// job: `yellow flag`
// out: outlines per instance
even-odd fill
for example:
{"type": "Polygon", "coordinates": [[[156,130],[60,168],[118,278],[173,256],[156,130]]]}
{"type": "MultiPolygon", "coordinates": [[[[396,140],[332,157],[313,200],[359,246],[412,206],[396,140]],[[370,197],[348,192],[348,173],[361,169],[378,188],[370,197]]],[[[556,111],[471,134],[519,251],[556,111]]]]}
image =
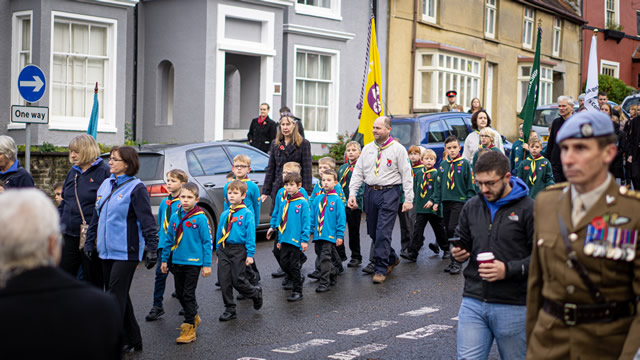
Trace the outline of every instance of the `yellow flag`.
{"type": "Polygon", "coordinates": [[[374,121],[383,114],[383,108],[381,98],[381,69],[380,58],[377,45],[377,40],[375,28],[375,21],[372,17],[371,22],[370,54],[369,58],[367,79],[365,89],[365,96],[362,108],[358,132],[364,137],[364,144],[368,144],[374,140],[372,132],[374,121]]]}

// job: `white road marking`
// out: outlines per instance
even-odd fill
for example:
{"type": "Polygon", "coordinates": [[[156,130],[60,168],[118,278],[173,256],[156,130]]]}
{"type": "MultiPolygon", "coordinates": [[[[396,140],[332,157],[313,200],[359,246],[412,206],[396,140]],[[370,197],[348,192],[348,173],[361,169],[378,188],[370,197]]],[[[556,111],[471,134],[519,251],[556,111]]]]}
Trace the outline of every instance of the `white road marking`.
{"type": "Polygon", "coordinates": [[[419,309],[407,312],[400,314],[400,316],[410,316],[415,317],[420,316],[439,311],[439,309],[437,308],[428,307],[424,307],[419,309]]]}
{"type": "Polygon", "coordinates": [[[369,324],[364,325],[359,328],[354,328],[338,332],[338,334],[345,335],[355,336],[360,335],[382,328],[398,323],[396,321],[380,320],[381,321],[376,321],[369,324]]]}
{"type": "Polygon", "coordinates": [[[344,360],[351,360],[355,358],[384,349],[388,346],[384,344],[376,344],[374,343],[349,350],[341,352],[329,356],[327,357],[331,359],[344,360]]]}
{"type": "Polygon", "coordinates": [[[327,339],[313,339],[306,342],[292,345],[290,346],[271,350],[274,352],[293,354],[297,353],[311,347],[321,346],[335,342],[335,340],[327,339]]]}
{"type": "Polygon", "coordinates": [[[444,325],[437,325],[433,324],[435,325],[430,325],[426,327],[420,328],[413,331],[409,332],[396,336],[397,338],[412,339],[418,339],[426,337],[434,334],[440,331],[446,330],[452,328],[452,326],[444,325]]]}
{"type": "Polygon", "coordinates": [[[457,315],[456,317],[452,318],[451,319],[451,320],[458,321],[459,319],[457,315]]]}
{"type": "Polygon", "coordinates": [[[265,359],[253,357],[243,357],[241,358],[236,359],[239,360],[267,360],[265,359]]]}

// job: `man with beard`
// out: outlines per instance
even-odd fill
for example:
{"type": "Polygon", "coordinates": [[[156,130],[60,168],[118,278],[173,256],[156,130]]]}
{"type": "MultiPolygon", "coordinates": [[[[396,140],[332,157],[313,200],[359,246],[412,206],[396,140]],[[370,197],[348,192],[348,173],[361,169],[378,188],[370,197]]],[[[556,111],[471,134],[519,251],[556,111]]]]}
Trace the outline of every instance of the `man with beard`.
{"type": "Polygon", "coordinates": [[[458,262],[470,261],[463,272],[465,279],[463,297],[458,316],[457,349],[458,359],[487,359],[495,338],[502,359],[524,359],[526,348],[525,336],[526,288],[533,234],[533,213],[534,201],[528,197],[528,189],[522,179],[511,177],[509,159],[499,152],[488,152],[478,159],[476,166],[476,183],[481,193],[469,200],[463,207],[456,230],[460,242],[453,242],[452,255],[458,262]]]}

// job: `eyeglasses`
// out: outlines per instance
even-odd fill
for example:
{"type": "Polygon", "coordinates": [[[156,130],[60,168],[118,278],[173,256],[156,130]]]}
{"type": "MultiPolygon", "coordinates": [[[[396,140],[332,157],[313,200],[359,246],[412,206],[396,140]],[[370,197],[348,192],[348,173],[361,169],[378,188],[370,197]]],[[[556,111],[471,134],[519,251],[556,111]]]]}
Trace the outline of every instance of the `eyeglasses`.
{"type": "Polygon", "coordinates": [[[111,157],[110,156],[109,161],[116,162],[123,161],[122,159],[118,159],[111,157]]]}
{"type": "Polygon", "coordinates": [[[506,174],[504,175],[498,179],[493,181],[483,182],[477,181],[476,179],[476,185],[481,188],[481,187],[485,186],[491,188],[494,186],[503,179],[505,178],[506,174]]]}
{"type": "Polygon", "coordinates": [[[249,166],[245,165],[233,165],[234,168],[240,169],[249,168],[249,166]]]}

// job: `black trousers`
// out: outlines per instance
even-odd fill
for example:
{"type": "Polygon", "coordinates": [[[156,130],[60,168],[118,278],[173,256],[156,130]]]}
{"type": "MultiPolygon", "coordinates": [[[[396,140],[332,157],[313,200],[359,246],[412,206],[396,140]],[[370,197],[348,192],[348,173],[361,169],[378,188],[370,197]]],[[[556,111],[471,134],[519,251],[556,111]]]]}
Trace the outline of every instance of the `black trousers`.
{"type": "Polygon", "coordinates": [[[415,225],[415,208],[413,208],[409,211],[405,212],[402,212],[402,203],[399,204],[398,214],[401,236],[401,250],[404,251],[410,247],[413,236],[413,232],[415,225]]]}
{"type": "Polygon", "coordinates": [[[291,281],[293,286],[293,292],[302,293],[302,285],[301,270],[303,255],[306,261],[306,257],[301,250],[301,249],[296,246],[286,243],[282,243],[280,251],[280,263],[283,270],[287,275],[291,281]]]}
{"type": "Polygon", "coordinates": [[[247,279],[252,285],[257,286],[261,279],[261,277],[254,258],[254,263],[246,267],[245,271],[245,275],[247,279]]]}
{"type": "Polygon", "coordinates": [[[82,267],[83,273],[83,279],[101,289],[104,289],[104,282],[103,278],[101,260],[95,255],[90,259],[78,248],[79,244],[79,237],[70,236],[65,234],[63,237],[63,243],[61,255],[60,268],[71,275],[75,278],[78,274],[79,268],[82,267]]]}
{"type": "Polygon", "coordinates": [[[246,267],[245,263],[247,256],[245,244],[226,244],[224,248],[220,247],[216,251],[218,259],[218,276],[224,304],[227,310],[234,312],[236,307],[234,300],[233,291],[234,288],[241,294],[249,298],[253,298],[257,296],[257,289],[250,283],[246,277],[246,267]]]}
{"type": "Polygon", "coordinates": [[[428,223],[431,224],[438,246],[443,250],[449,250],[449,245],[447,235],[443,224],[443,220],[440,216],[433,214],[417,213],[415,226],[412,240],[410,250],[417,254],[424,244],[425,237],[424,236],[424,231],[428,223]]]}
{"type": "Polygon", "coordinates": [[[171,264],[171,271],[174,276],[175,284],[176,296],[184,310],[185,314],[184,316],[185,320],[184,322],[193,325],[195,324],[194,320],[197,313],[196,289],[201,269],[200,266],[189,265],[171,264]]]}
{"type": "Polygon", "coordinates": [[[353,209],[346,207],[346,218],[348,230],[349,242],[348,242],[351,253],[351,259],[362,260],[361,250],[360,245],[360,225],[362,213],[361,210],[357,209],[353,210],[353,209]]]}
{"type": "MultiPolygon", "coordinates": [[[[442,203],[443,209],[443,214],[444,226],[446,230],[447,239],[455,237],[455,230],[457,226],[460,213],[465,203],[460,202],[450,201],[446,201],[442,203]]],[[[447,244],[445,250],[449,250],[449,244],[447,244]]]]}
{"type": "Polygon", "coordinates": [[[315,240],[314,243],[315,252],[318,260],[317,263],[318,264],[317,268],[320,273],[319,281],[321,285],[329,286],[331,280],[335,281],[338,273],[338,268],[342,265],[338,255],[335,244],[329,241],[321,240],[315,240]]]}
{"type": "Polygon", "coordinates": [[[128,345],[136,345],[142,343],[142,339],[139,326],[136,320],[129,293],[132,281],[138,262],[139,261],[109,260],[102,260],[103,274],[107,292],[114,295],[119,305],[121,312],[123,321],[124,343],[128,345]]]}

